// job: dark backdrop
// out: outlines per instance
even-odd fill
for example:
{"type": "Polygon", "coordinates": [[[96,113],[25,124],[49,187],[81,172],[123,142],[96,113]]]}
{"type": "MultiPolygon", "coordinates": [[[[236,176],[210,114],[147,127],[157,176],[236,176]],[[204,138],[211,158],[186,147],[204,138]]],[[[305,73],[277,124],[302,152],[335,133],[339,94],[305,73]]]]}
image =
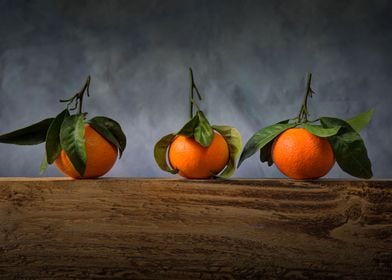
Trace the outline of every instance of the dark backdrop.
{"type": "MultiPolygon", "coordinates": [[[[285,1],[183,1],[98,1],[5,1],[0,2],[0,134],[56,114],[63,108],[57,99],[68,97],[80,88],[89,73],[92,77],[91,97],[84,102],[89,116],[104,115],[117,119],[122,125],[128,137],[129,145],[123,157],[108,175],[113,176],[168,176],[157,168],[153,159],[153,145],[162,135],[178,130],[187,119],[188,101],[188,67],[192,66],[200,89],[205,98],[201,105],[213,124],[231,124],[239,129],[245,141],[258,129],[274,122],[296,115],[303,95],[305,74],[310,71],[314,74],[313,88],[317,92],[310,104],[312,116],[330,115],[346,118],[371,108],[377,109],[374,118],[362,135],[366,143],[376,177],[390,177],[392,164],[391,138],[392,72],[391,60],[392,38],[392,2],[387,0],[285,1]]],[[[0,176],[37,176],[44,149],[43,145],[27,147],[0,144],[0,176]]],[[[263,166],[255,155],[243,164],[235,175],[241,177],[281,177],[275,167],[263,166]]],[[[336,165],[329,177],[348,177],[336,165]]],[[[56,177],[60,173],[52,166],[44,175],[56,177]]]]}

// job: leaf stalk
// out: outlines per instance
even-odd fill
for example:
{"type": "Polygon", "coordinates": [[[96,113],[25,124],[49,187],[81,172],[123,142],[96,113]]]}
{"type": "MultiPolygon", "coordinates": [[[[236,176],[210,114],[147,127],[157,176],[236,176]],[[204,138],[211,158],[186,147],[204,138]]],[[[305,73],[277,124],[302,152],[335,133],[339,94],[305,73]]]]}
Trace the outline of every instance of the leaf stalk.
{"type": "Polygon", "coordinates": [[[309,73],[307,76],[306,89],[304,97],[304,100],[300,108],[300,111],[297,118],[297,122],[300,123],[304,123],[308,122],[309,113],[308,108],[308,97],[312,97],[312,96],[315,92],[312,90],[311,85],[312,73],[309,73]]]}
{"type": "Polygon", "coordinates": [[[87,78],[87,79],[81,90],[76,93],[75,94],[75,95],[68,99],[60,99],[59,101],[63,103],[67,102],[67,109],[68,109],[73,111],[74,110],[78,109],[78,114],[82,114],[83,100],[84,94],[87,93],[87,96],[90,96],[89,92],[89,88],[91,79],[90,74],[87,78]],[[69,106],[73,103],[74,103],[74,107],[73,107],[70,109],[69,108],[69,106]]]}
{"type": "Polygon", "coordinates": [[[194,115],[193,110],[194,105],[199,111],[200,109],[196,102],[194,98],[194,91],[196,91],[197,95],[199,100],[203,100],[202,99],[201,95],[194,81],[194,78],[192,68],[189,68],[190,78],[190,83],[189,102],[189,118],[192,119],[194,115]]]}

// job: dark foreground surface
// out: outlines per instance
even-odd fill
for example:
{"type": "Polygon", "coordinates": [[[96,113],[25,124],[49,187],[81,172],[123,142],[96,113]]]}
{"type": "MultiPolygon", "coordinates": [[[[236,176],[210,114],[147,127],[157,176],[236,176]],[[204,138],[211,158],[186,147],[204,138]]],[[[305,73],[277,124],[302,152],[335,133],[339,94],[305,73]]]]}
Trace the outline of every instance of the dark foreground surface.
{"type": "Polygon", "coordinates": [[[279,179],[212,181],[193,181],[161,179],[112,178],[96,180],[72,180],[56,178],[0,178],[0,279],[392,279],[392,180],[361,181],[337,180],[295,181],[279,179]]]}

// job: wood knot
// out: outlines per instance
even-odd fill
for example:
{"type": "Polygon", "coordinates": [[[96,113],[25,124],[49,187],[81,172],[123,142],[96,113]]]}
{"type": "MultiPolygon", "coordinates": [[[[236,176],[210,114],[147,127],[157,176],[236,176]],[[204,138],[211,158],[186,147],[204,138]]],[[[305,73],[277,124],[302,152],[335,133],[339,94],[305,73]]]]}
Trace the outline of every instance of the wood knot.
{"type": "Polygon", "coordinates": [[[362,207],[360,203],[358,202],[357,202],[353,204],[345,211],[345,216],[350,220],[355,221],[359,220],[362,214],[362,207]]]}

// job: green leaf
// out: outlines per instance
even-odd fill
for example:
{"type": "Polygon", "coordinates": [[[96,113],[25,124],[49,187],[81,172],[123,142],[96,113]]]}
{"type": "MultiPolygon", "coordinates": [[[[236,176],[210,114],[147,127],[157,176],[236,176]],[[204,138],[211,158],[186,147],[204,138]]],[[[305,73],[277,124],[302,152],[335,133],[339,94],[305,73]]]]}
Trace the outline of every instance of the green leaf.
{"type": "Polygon", "coordinates": [[[375,110],[373,109],[372,109],[368,111],[360,114],[346,121],[355,131],[359,132],[364,128],[365,128],[371,119],[373,115],[375,110]]]}
{"type": "Polygon", "coordinates": [[[45,153],[40,165],[40,174],[42,175],[46,170],[48,166],[47,157],[46,158],[46,153],[45,153]]]}
{"type": "Polygon", "coordinates": [[[154,149],[154,157],[156,162],[161,169],[170,173],[174,174],[178,173],[178,171],[171,168],[167,161],[167,151],[174,138],[176,137],[176,134],[172,133],[167,135],[163,137],[155,144],[154,149]]]}
{"type": "Polygon", "coordinates": [[[227,165],[223,172],[218,176],[222,177],[227,178],[231,177],[234,173],[236,169],[236,163],[241,151],[242,147],[242,142],[241,135],[237,129],[233,127],[228,126],[224,126],[214,125],[213,128],[215,130],[222,135],[228,144],[229,146],[229,160],[227,165]]]}
{"type": "Polygon", "coordinates": [[[287,119],[282,121],[281,121],[276,124],[288,124],[290,120],[291,119],[287,119]]]}
{"type": "Polygon", "coordinates": [[[296,124],[281,123],[277,123],[266,127],[258,131],[248,140],[242,153],[237,167],[241,165],[243,161],[253,155],[257,151],[262,148],[271,141],[277,136],[284,131],[288,129],[296,126],[296,124]]]}
{"type": "Polygon", "coordinates": [[[14,144],[21,145],[34,145],[39,144],[45,141],[46,137],[47,131],[50,125],[54,118],[48,118],[39,122],[24,128],[16,130],[12,132],[6,134],[0,135],[0,143],[14,144]]]}
{"type": "MultiPolygon", "coordinates": [[[[273,161],[271,151],[273,143],[273,141],[270,141],[270,142],[260,149],[260,161],[263,162],[267,162],[268,166],[272,166],[273,165],[273,161]]],[[[277,123],[279,124],[288,124],[290,120],[288,119],[286,120],[284,120],[277,123]]]]}
{"type": "Polygon", "coordinates": [[[206,118],[203,112],[199,110],[196,115],[199,117],[199,122],[197,126],[195,127],[194,132],[194,138],[198,143],[204,147],[208,147],[211,143],[213,139],[214,135],[213,129],[212,128],[209,122],[206,118]]]}
{"type": "Polygon", "coordinates": [[[213,130],[211,126],[205,116],[203,112],[199,110],[195,116],[182,127],[176,135],[181,135],[189,137],[194,137],[194,138],[198,143],[204,147],[208,147],[211,143],[213,138],[213,130]]]}
{"type": "Polygon", "coordinates": [[[127,143],[126,137],[119,123],[109,118],[101,116],[100,116],[92,118],[89,122],[89,124],[99,133],[118,148],[120,152],[120,159],[122,155],[122,154],[126,147],[126,143],[127,143]]]}
{"type": "Polygon", "coordinates": [[[197,113],[193,118],[186,123],[176,134],[179,135],[181,135],[189,137],[193,137],[194,135],[194,131],[196,127],[199,123],[199,116],[197,113]]]}
{"type": "MultiPolygon", "coordinates": [[[[107,140],[114,145],[119,149],[120,149],[120,145],[116,138],[115,137],[111,132],[104,124],[99,122],[98,120],[93,119],[89,121],[89,124],[101,135],[107,140]]],[[[120,157],[121,155],[121,149],[120,151],[120,157]]]]}
{"type": "Polygon", "coordinates": [[[260,161],[263,162],[267,162],[269,167],[273,165],[273,161],[271,151],[273,143],[273,141],[270,141],[270,142],[260,149],[260,161]]]}
{"type": "Polygon", "coordinates": [[[343,120],[329,117],[323,117],[319,119],[323,127],[328,128],[338,126],[342,126],[337,134],[328,138],[333,148],[337,162],[341,169],[351,175],[356,177],[369,179],[373,176],[370,162],[365,145],[360,135],[352,128],[350,124],[343,120]]]}
{"type": "MultiPolygon", "coordinates": [[[[273,141],[270,141],[270,142],[260,149],[260,161],[263,162],[267,162],[268,166],[272,166],[273,165],[273,161],[271,151],[273,143],[273,141]]],[[[289,123],[289,119],[288,119],[286,120],[284,120],[277,123],[279,124],[287,124],[289,123]]]]}
{"type": "Polygon", "coordinates": [[[320,125],[315,125],[307,123],[302,123],[303,127],[309,132],[319,137],[329,137],[337,134],[340,128],[340,126],[325,128],[320,125]]]}
{"type": "Polygon", "coordinates": [[[50,125],[46,135],[46,141],[45,145],[46,151],[46,159],[48,164],[52,164],[56,159],[60,153],[61,152],[60,135],[60,131],[62,123],[63,123],[64,119],[70,115],[67,109],[63,110],[59,115],[57,115],[50,125]]]}
{"type": "Polygon", "coordinates": [[[87,154],[86,155],[84,132],[84,114],[77,114],[65,118],[61,126],[60,133],[60,141],[61,145],[65,152],[68,156],[74,167],[81,177],[83,176],[86,168],[87,154]]]}

